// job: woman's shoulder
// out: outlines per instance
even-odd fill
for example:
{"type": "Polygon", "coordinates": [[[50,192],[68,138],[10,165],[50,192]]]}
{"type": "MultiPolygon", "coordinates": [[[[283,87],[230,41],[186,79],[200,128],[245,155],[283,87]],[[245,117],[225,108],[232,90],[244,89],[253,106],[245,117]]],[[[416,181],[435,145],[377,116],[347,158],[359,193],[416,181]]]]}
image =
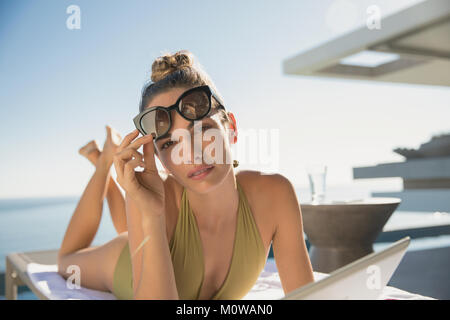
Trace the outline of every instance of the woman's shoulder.
{"type": "Polygon", "coordinates": [[[269,173],[253,170],[243,170],[236,174],[237,179],[241,186],[245,194],[247,200],[265,243],[269,243],[273,238],[277,226],[282,217],[279,213],[283,211],[286,204],[296,200],[292,196],[294,190],[290,181],[284,175],[277,173],[269,173]]]}
{"type": "Polygon", "coordinates": [[[238,181],[241,185],[249,201],[253,202],[254,207],[266,208],[272,210],[277,208],[277,203],[280,203],[280,199],[285,199],[287,194],[295,192],[293,185],[288,178],[281,174],[277,173],[270,173],[254,170],[244,170],[237,173],[236,176],[238,181]]]}
{"type": "Polygon", "coordinates": [[[292,187],[292,184],[288,178],[281,174],[277,173],[268,173],[260,171],[254,170],[241,170],[236,175],[238,181],[241,185],[246,186],[249,191],[266,192],[275,193],[282,192],[286,190],[286,188],[292,187]]]}

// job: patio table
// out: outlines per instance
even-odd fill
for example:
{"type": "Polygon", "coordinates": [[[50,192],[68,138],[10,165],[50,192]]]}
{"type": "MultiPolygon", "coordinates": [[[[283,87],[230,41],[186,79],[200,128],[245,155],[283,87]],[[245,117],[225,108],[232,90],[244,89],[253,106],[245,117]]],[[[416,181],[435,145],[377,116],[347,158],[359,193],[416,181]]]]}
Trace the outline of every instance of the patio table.
{"type": "Polygon", "coordinates": [[[304,231],[310,243],[309,253],[313,269],[320,272],[329,273],[347,264],[373,252],[373,244],[382,230],[384,226],[402,200],[398,198],[367,198],[354,201],[330,201],[318,204],[309,202],[301,204],[304,231]]]}

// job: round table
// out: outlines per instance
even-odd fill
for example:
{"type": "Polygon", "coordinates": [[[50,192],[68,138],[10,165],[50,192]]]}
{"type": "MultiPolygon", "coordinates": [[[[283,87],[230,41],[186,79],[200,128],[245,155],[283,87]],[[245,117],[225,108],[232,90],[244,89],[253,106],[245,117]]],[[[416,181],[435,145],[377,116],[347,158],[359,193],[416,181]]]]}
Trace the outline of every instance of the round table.
{"type": "Polygon", "coordinates": [[[400,198],[381,198],[377,197],[351,201],[329,201],[320,204],[306,203],[301,204],[302,217],[304,231],[311,245],[309,251],[310,258],[314,271],[329,273],[347,264],[373,252],[373,244],[392,214],[401,202],[400,198]]]}

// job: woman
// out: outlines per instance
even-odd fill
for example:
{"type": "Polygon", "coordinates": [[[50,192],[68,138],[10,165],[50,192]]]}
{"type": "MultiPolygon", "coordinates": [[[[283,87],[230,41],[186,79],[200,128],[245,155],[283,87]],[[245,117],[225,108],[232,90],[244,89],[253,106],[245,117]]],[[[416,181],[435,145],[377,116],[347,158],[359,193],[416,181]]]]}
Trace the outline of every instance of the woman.
{"type": "Polygon", "coordinates": [[[193,65],[193,55],[187,51],[180,51],[172,55],[167,54],[157,59],[152,66],[152,82],[143,90],[139,115],[134,118],[137,129],[125,136],[112,157],[105,154],[97,163],[96,170],[87,187],[73,216],[59,251],[59,272],[65,277],[70,276],[65,271],[69,265],[79,265],[81,272],[81,286],[111,292],[121,299],[240,299],[247,294],[264,268],[271,244],[285,294],[314,280],[304,239],[300,208],[292,184],[280,174],[263,174],[257,171],[242,171],[235,173],[237,162],[221,161],[230,158],[230,145],[237,142],[237,129],[234,114],[227,112],[211,80],[200,68],[193,65]],[[125,191],[127,231],[119,234],[116,238],[101,246],[89,247],[98,226],[98,219],[91,211],[100,211],[110,166],[113,162],[117,175],[117,181],[125,191]],[[200,128],[202,133],[210,130],[216,133],[212,141],[201,140],[201,159],[195,151],[195,134],[200,128]],[[161,177],[155,165],[155,154],[163,165],[168,175],[161,177]],[[222,148],[209,153],[205,152],[216,140],[223,141],[222,148]],[[183,155],[190,154],[180,162],[176,148],[187,145],[189,150],[183,149],[183,155]],[[177,132],[192,133],[177,140],[173,138],[177,132]],[[145,168],[142,172],[134,170],[139,166],[145,168]],[[137,151],[143,145],[143,154],[137,151]],[[140,131],[144,136],[137,138],[140,131]]]}

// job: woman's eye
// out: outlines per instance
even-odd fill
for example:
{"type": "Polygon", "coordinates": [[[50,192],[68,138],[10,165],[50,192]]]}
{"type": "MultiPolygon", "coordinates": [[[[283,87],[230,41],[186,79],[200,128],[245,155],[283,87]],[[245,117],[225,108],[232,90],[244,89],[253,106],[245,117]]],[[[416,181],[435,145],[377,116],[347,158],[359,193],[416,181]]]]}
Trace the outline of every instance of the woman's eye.
{"type": "Polygon", "coordinates": [[[162,143],[161,149],[163,150],[169,147],[173,144],[174,141],[170,140],[168,141],[163,144],[162,143]]]}

